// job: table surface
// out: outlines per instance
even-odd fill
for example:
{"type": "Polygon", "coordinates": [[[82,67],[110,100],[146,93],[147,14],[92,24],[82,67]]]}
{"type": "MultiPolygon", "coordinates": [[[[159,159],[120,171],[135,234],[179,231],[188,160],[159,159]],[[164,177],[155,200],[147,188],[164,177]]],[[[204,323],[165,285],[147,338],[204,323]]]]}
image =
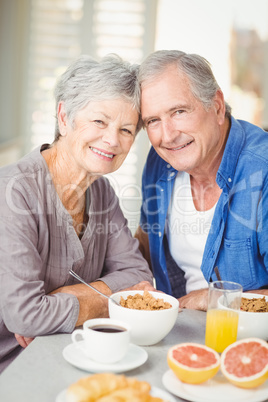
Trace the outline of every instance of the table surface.
{"type": "MultiPolygon", "coordinates": [[[[90,373],[79,369],[66,362],[62,354],[63,349],[71,342],[71,334],[55,334],[36,338],[9,366],[0,376],[0,402],[55,402],[56,397],[61,391],[80,378],[91,374],[90,373]]],[[[162,378],[163,374],[169,369],[167,363],[167,352],[170,347],[178,343],[185,342],[198,342],[204,344],[205,336],[205,322],[206,316],[204,312],[193,310],[184,310],[179,313],[175,325],[172,330],[162,341],[155,345],[143,348],[148,352],[148,360],[141,367],[125,372],[127,376],[135,377],[141,380],[147,381],[153,386],[163,389],[162,378]]],[[[182,401],[179,397],[174,397],[175,400],[182,401]]]]}

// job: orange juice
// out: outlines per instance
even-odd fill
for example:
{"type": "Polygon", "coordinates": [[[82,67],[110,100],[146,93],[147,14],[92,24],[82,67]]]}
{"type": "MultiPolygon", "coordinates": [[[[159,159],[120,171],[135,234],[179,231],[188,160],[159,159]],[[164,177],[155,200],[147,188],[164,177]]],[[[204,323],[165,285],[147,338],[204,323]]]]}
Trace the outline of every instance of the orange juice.
{"type": "Polygon", "coordinates": [[[206,325],[206,329],[205,344],[220,353],[224,350],[227,346],[236,341],[238,325],[239,313],[232,310],[226,310],[212,309],[207,311],[206,325]]]}

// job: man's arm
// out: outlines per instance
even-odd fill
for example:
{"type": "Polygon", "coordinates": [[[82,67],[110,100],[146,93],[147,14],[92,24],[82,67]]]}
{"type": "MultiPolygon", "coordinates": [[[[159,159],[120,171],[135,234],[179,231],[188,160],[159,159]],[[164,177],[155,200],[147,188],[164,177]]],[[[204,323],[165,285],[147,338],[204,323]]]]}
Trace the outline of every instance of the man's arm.
{"type": "Polygon", "coordinates": [[[138,239],[139,243],[139,249],[143,256],[146,260],[147,261],[150,268],[152,270],[150,254],[149,239],[148,234],[142,230],[141,226],[139,226],[134,236],[134,237],[138,239]]]}
{"type": "Polygon", "coordinates": [[[260,294],[266,296],[268,296],[268,289],[260,288],[262,289],[250,290],[244,292],[247,293],[253,293],[260,294]]]}
{"type": "MultiPolygon", "coordinates": [[[[196,309],[197,310],[207,311],[208,295],[208,289],[201,289],[199,290],[193,291],[186,295],[178,299],[180,304],[180,308],[196,309]]],[[[247,293],[257,293],[263,295],[268,296],[268,289],[259,289],[255,290],[251,290],[244,292],[247,293]]]]}
{"type": "Polygon", "coordinates": [[[208,289],[206,288],[204,289],[196,290],[191,292],[184,296],[178,299],[180,308],[185,308],[199,310],[203,311],[207,311],[208,301],[208,289]]]}

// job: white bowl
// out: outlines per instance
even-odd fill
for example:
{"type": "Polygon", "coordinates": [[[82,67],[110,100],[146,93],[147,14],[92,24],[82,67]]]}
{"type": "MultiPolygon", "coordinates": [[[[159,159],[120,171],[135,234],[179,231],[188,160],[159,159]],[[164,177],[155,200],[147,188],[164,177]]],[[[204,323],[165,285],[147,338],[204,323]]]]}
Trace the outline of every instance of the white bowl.
{"type": "MultiPolygon", "coordinates": [[[[268,339],[268,312],[252,312],[240,311],[239,318],[238,330],[237,339],[238,340],[250,337],[255,337],[260,338],[267,341],[268,339]]],[[[242,293],[242,297],[250,299],[255,298],[261,298],[264,296],[260,294],[250,293],[242,293]]],[[[266,301],[268,301],[268,296],[265,296],[266,301]]]]}
{"type": "MultiPolygon", "coordinates": [[[[172,329],[176,321],[179,308],[179,303],[177,299],[169,295],[163,293],[150,291],[149,293],[154,297],[158,299],[162,299],[166,302],[170,303],[172,307],[168,309],[151,311],[147,310],[137,310],[115,305],[116,304],[109,300],[109,314],[111,319],[115,319],[127,323],[131,326],[131,330],[130,334],[132,343],[139,345],[152,345],[157,343],[165,337],[172,329]]],[[[125,300],[130,295],[143,294],[143,291],[123,291],[115,293],[111,296],[114,300],[120,302],[121,295],[125,300]]]]}

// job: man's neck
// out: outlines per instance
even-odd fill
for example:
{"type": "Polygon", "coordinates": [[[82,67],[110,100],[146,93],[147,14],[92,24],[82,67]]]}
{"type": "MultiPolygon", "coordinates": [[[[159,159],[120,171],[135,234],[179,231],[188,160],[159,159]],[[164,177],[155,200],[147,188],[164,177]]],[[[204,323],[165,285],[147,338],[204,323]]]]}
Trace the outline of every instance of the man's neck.
{"type": "Polygon", "coordinates": [[[197,169],[197,170],[193,172],[189,172],[193,199],[196,209],[202,211],[211,209],[215,204],[218,200],[220,196],[222,191],[217,184],[216,179],[217,174],[224,152],[229,133],[230,128],[231,124],[229,119],[225,117],[225,122],[221,128],[222,134],[222,140],[218,150],[215,150],[215,154],[209,163],[201,169],[197,169]]]}

